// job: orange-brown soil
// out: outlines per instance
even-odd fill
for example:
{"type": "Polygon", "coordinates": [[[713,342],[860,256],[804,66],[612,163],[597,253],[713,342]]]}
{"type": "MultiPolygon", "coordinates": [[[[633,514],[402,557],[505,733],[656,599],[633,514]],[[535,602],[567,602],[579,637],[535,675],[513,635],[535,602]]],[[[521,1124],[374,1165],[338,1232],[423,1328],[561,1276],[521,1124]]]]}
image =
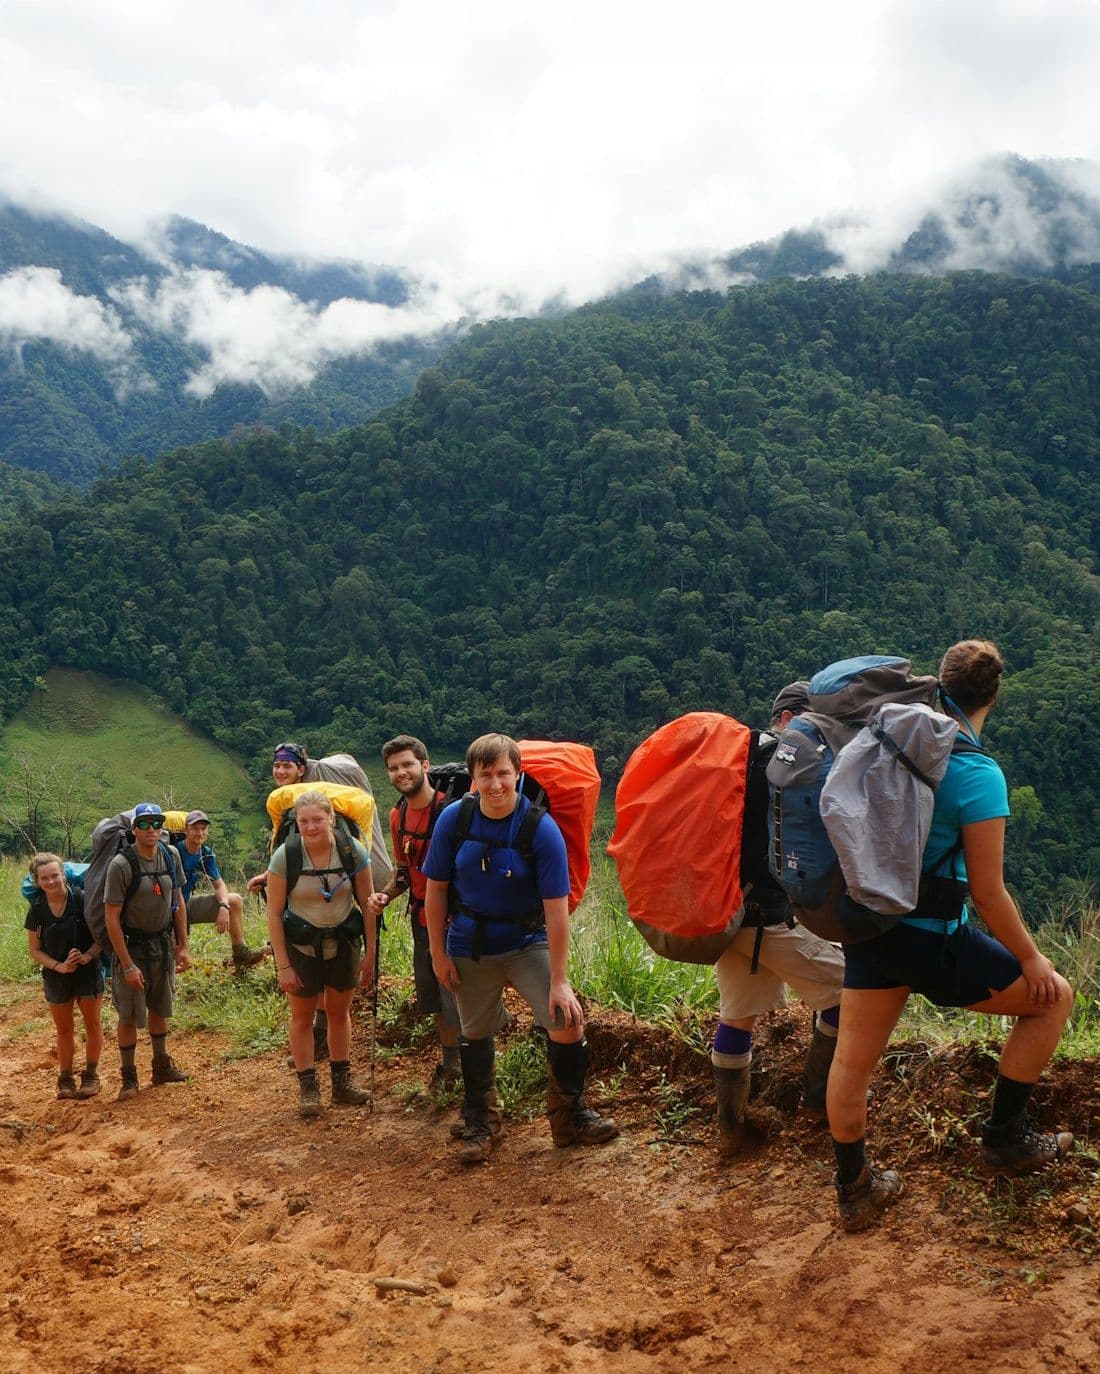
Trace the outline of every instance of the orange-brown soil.
{"type": "MultiPolygon", "coordinates": [[[[1086,1147],[1050,1176],[1012,1184],[979,1178],[971,1130],[993,1071],[987,1051],[901,1045],[877,1078],[871,1128],[878,1157],[904,1171],[906,1195],[874,1231],[848,1237],[837,1229],[827,1133],[793,1115],[809,1018],[800,1008],[773,1017],[760,1041],[757,1119],[777,1132],[731,1164],[712,1154],[707,1062],[674,1037],[592,1008],[593,1100],[621,1120],[623,1137],[605,1148],[555,1150],[542,1119],[509,1123],[490,1164],[471,1171],[456,1166],[446,1128],[454,1113],[408,1094],[408,1082],[426,1077],[431,1055],[392,1055],[379,1064],[375,1112],[343,1107],[310,1124],[294,1115],[296,1085],[280,1054],[227,1062],[221,1038],[211,1034],[175,1035],[172,1052],[194,1076],[187,1085],[150,1088],[117,1105],[117,1050],[107,1048],[104,1095],[87,1103],[54,1101],[53,1034],[35,986],[5,988],[0,1021],[0,1211],[3,1227],[0,1363],[5,1370],[76,1374],[196,1374],[224,1370],[376,1370],[441,1374],[796,1369],[882,1371],[1093,1371],[1100,1367],[1100,1267],[1092,1258],[1100,1201],[1090,1144],[1100,1127],[1100,1094],[1093,1064],[1055,1065],[1037,1102],[1041,1123],[1072,1128],[1086,1147]],[[415,1293],[378,1286],[391,1278],[417,1285],[415,1293]]],[[[365,1077],[366,1023],[356,1023],[359,1078],[365,1077]]],[[[148,1042],[138,1050],[142,1084],[148,1085],[148,1042]]]]}

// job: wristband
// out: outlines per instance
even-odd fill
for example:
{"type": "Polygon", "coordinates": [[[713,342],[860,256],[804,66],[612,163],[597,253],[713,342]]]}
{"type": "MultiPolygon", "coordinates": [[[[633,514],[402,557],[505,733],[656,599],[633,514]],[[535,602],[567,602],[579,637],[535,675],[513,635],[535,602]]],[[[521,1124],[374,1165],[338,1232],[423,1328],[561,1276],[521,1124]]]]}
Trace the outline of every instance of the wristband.
{"type": "Polygon", "coordinates": [[[224,909],[228,911],[231,908],[227,902],[219,902],[218,905],[218,909],[224,909]]]}
{"type": "Polygon", "coordinates": [[[137,969],[137,965],[133,963],[128,967],[123,969],[122,972],[124,976],[125,976],[137,969]]]}

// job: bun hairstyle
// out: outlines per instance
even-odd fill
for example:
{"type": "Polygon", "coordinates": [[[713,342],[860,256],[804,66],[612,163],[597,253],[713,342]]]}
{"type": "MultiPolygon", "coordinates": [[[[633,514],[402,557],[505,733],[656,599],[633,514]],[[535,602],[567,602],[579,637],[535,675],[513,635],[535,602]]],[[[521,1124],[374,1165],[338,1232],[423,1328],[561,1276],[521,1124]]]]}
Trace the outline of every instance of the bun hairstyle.
{"type": "Polygon", "coordinates": [[[963,712],[967,713],[992,703],[997,696],[1005,663],[993,642],[978,640],[967,640],[954,644],[944,655],[939,668],[939,679],[942,690],[963,712]]]}

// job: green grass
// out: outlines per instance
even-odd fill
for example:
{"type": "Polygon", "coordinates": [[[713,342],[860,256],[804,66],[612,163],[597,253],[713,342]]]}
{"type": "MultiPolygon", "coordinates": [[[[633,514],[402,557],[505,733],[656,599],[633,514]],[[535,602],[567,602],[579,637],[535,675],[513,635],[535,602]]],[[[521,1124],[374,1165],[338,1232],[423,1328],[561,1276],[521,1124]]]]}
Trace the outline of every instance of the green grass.
{"type": "MultiPolygon", "coordinates": [[[[44,690],[34,692],[29,703],[0,733],[0,791],[5,810],[23,821],[27,811],[26,768],[31,769],[32,785],[53,773],[52,781],[44,786],[46,822],[39,834],[39,847],[64,847],[63,813],[73,813],[74,851],[82,857],[95,822],[147,798],[172,809],[203,808],[213,819],[211,842],[226,857],[253,847],[267,823],[252,786],[240,762],[195,731],[144,688],[87,673],[57,668],[46,674],[44,690]]],[[[10,833],[14,828],[5,816],[2,828],[10,833]]]]}

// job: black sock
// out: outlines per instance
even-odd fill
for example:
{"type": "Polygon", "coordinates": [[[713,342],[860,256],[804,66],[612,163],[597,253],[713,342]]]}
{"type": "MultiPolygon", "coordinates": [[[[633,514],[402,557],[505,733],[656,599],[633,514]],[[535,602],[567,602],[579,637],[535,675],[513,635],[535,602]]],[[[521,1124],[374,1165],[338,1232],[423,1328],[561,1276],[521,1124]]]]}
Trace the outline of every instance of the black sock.
{"type": "Polygon", "coordinates": [[[301,1086],[316,1086],[316,1070],[314,1066],[307,1069],[296,1072],[301,1086]]]}
{"type": "Polygon", "coordinates": [[[167,1052],[167,1044],[168,1032],[160,1034],[150,1034],[150,1038],[152,1045],[154,1056],[166,1056],[167,1052]]]}
{"type": "Polygon", "coordinates": [[[84,1071],[87,1075],[91,1076],[96,1075],[98,1067],[98,1061],[87,1060],[84,1071]]]}
{"type": "Polygon", "coordinates": [[[1022,1122],[1035,1085],[1034,1083],[1023,1083],[999,1074],[995,1084],[993,1102],[988,1127],[991,1134],[1006,1137],[1012,1135],[1022,1122]]]}
{"type": "Polygon", "coordinates": [[[865,1137],[853,1142],[841,1142],[833,1140],[834,1153],[837,1165],[838,1182],[843,1186],[848,1186],[856,1181],[866,1166],[866,1142],[865,1137]]]}
{"type": "Polygon", "coordinates": [[[350,1072],[350,1060],[340,1061],[330,1060],[330,1071],[331,1077],[335,1080],[343,1074],[345,1075],[350,1072]]]}

